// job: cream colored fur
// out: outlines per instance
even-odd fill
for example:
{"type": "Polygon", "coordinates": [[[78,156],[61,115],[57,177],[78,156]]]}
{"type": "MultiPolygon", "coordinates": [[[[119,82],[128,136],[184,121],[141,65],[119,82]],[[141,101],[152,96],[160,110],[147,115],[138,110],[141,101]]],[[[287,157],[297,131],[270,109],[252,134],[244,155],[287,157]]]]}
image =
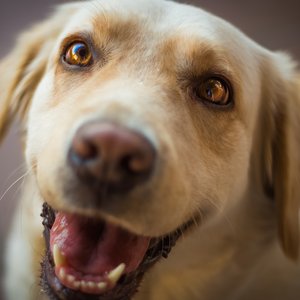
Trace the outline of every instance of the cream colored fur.
{"type": "Polygon", "coordinates": [[[194,217],[196,226],[182,237],[167,260],[162,260],[146,275],[140,290],[133,300],[254,300],[298,300],[300,295],[299,234],[300,176],[300,80],[295,65],[287,55],[268,51],[255,43],[225,21],[194,7],[161,0],[99,0],[73,3],[59,7],[55,14],[23,35],[12,52],[0,64],[0,124],[0,138],[4,136],[12,121],[17,115],[21,118],[24,130],[23,136],[28,175],[7,248],[7,267],[6,284],[7,300],[20,300],[47,299],[39,289],[40,262],[44,253],[44,245],[40,215],[42,203],[46,201],[54,208],[107,219],[138,234],[160,236],[174,230],[194,217]],[[73,193],[66,194],[63,185],[73,175],[65,163],[67,150],[76,129],[84,122],[95,120],[108,119],[138,131],[147,136],[158,149],[162,167],[147,186],[139,188],[117,207],[104,207],[100,212],[90,209],[80,209],[72,204],[73,193]],[[207,72],[222,73],[229,77],[234,89],[234,107],[228,110],[210,109],[190,98],[187,87],[191,73],[198,77],[207,72]],[[90,33],[104,58],[98,68],[82,76],[65,70],[61,65],[59,53],[66,37],[83,33],[90,33]]]}

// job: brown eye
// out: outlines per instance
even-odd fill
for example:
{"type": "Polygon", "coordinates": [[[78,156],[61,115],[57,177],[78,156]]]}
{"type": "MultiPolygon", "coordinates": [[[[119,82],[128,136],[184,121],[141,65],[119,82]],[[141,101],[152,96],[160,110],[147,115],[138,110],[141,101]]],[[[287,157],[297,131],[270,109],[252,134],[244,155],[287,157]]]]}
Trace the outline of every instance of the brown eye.
{"type": "Polygon", "coordinates": [[[85,43],[81,42],[76,42],[72,44],[67,48],[66,53],[64,59],[67,64],[72,65],[84,67],[90,64],[92,60],[92,54],[89,48],[85,43]]]}
{"type": "Polygon", "coordinates": [[[224,106],[230,103],[230,93],[228,85],[223,80],[215,78],[211,78],[202,82],[199,87],[196,88],[196,96],[202,100],[210,102],[213,104],[224,106]]]}

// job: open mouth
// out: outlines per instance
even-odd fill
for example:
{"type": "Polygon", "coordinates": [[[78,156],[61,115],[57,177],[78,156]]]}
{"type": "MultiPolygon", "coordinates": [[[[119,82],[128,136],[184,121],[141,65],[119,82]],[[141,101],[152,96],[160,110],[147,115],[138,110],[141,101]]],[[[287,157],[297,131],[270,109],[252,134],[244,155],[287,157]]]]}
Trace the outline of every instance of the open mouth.
{"type": "Polygon", "coordinates": [[[62,299],[79,300],[83,299],[98,300],[121,300],[130,299],[137,291],[145,272],[161,258],[166,258],[180,236],[193,222],[187,223],[170,234],[158,238],[154,238],[135,235],[116,225],[102,220],[85,217],[78,215],[54,211],[49,205],[44,203],[42,213],[46,246],[46,254],[42,263],[41,284],[44,292],[53,300],[62,299]]]}

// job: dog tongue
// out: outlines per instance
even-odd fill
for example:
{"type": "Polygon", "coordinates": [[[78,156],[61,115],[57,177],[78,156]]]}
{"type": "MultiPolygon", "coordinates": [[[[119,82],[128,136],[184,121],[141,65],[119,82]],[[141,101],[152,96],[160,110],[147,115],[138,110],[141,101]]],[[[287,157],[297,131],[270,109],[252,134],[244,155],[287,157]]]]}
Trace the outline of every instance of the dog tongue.
{"type": "Polygon", "coordinates": [[[51,230],[50,239],[51,251],[56,244],[65,258],[68,265],[84,275],[103,275],[122,263],[126,265],[125,274],[136,270],[142,261],[149,246],[150,238],[135,235],[112,224],[80,216],[74,214],[58,213],[56,216],[55,222],[51,230]]]}

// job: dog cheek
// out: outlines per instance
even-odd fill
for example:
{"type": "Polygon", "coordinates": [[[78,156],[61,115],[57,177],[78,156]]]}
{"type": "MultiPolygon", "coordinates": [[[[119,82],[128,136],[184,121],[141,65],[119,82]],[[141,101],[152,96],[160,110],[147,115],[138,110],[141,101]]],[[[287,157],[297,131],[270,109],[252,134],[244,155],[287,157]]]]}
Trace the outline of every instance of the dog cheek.
{"type": "Polygon", "coordinates": [[[61,185],[63,178],[68,175],[63,174],[68,171],[68,168],[63,167],[65,164],[65,152],[63,148],[64,144],[59,142],[62,139],[64,139],[64,131],[56,125],[56,128],[53,124],[56,119],[49,113],[48,115],[40,116],[34,119],[28,138],[28,142],[26,152],[26,161],[36,178],[36,182],[44,201],[48,201],[51,206],[55,202],[60,203],[59,199],[62,199],[61,191],[63,190],[61,185]]]}
{"type": "Polygon", "coordinates": [[[38,159],[39,154],[46,145],[49,140],[49,133],[51,133],[53,129],[53,125],[51,122],[51,117],[48,116],[50,111],[46,104],[54,97],[52,91],[53,83],[52,76],[46,75],[41,81],[33,97],[31,106],[29,111],[27,124],[26,126],[27,132],[26,143],[25,156],[27,163],[29,167],[35,169],[38,159]]]}
{"type": "Polygon", "coordinates": [[[60,168],[58,163],[60,160],[59,156],[52,155],[52,157],[47,154],[52,152],[49,148],[49,153],[47,150],[43,155],[39,157],[37,166],[36,171],[36,180],[39,191],[43,200],[53,207],[63,209],[63,204],[62,199],[64,199],[63,190],[64,192],[63,183],[63,179],[67,176],[68,168],[60,168]]]}

